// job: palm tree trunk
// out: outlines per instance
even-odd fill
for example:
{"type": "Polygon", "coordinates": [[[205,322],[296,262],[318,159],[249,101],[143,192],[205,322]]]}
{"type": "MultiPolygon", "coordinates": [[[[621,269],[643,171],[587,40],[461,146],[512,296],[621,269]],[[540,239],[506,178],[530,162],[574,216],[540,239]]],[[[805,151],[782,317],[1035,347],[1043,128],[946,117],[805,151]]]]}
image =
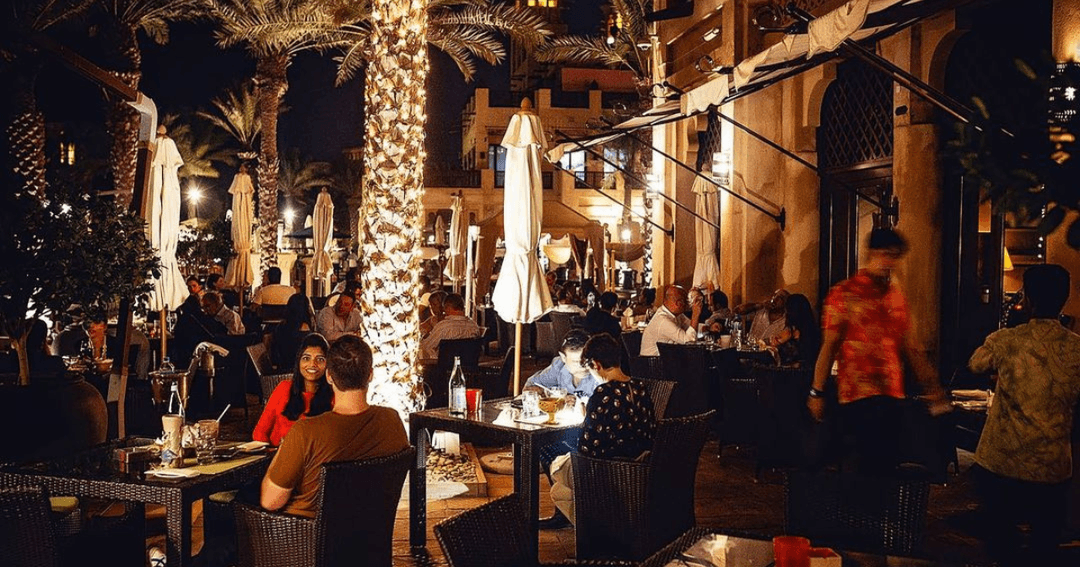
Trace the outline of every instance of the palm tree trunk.
{"type": "Polygon", "coordinates": [[[360,298],[364,338],[373,348],[373,376],[368,390],[371,403],[395,408],[404,415],[423,407],[424,399],[416,366],[419,342],[419,324],[415,293],[418,282],[419,259],[416,252],[420,244],[423,187],[425,107],[425,83],[428,71],[425,3],[408,0],[387,0],[373,3],[371,41],[373,56],[366,69],[365,94],[365,171],[360,219],[362,293],[360,298]]]}
{"type": "Polygon", "coordinates": [[[277,265],[278,185],[278,178],[280,165],[277,144],[277,124],[281,101],[288,87],[286,72],[289,54],[282,52],[258,58],[256,73],[256,85],[257,109],[261,130],[257,172],[260,264],[261,273],[277,265]]]}
{"type": "MultiPolygon", "coordinates": [[[[137,149],[139,138],[139,113],[125,101],[111,98],[108,103],[106,122],[106,129],[111,139],[109,160],[117,202],[126,208],[134,195],[137,161],[137,149]]],[[[115,51],[110,58],[116,62],[116,67],[108,72],[130,87],[137,90],[141,79],[141,54],[135,30],[119,26],[109,34],[115,38],[111,48],[115,51]]]]}
{"type": "Polygon", "coordinates": [[[10,97],[2,126],[5,157],[9,162],[5,169],[10,174],[14,174],[13,187],[33,193],[40,199],[45,199],[46,185],[45,123],[44,116],[37,107],[34,88],[39,67],[36,63],[19,65],[12,73],[7,73],[10,91],[10,97]]]}

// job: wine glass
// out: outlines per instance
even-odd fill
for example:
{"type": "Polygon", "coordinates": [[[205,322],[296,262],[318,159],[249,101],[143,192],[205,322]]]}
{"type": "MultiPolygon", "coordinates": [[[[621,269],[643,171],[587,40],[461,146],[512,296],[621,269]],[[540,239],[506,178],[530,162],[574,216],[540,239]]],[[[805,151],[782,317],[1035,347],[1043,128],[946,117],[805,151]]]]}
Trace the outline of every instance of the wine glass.
{"type": "Polygon", "coordinates": [[[565,395],[563,396],[548,396],[542,397],[539,401],[539,406],[541,410],[548,414],[548,420],[544,423],[549,425],[557,423],[555,417],[558,411],[561,410],[565,402],[565,395]]]}

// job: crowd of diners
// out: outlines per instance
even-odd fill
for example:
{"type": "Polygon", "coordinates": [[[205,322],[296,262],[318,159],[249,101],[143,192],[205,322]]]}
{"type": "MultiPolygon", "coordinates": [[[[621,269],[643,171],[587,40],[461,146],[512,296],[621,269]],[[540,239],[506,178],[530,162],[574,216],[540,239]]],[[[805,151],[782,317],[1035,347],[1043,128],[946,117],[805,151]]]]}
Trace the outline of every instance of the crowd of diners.
{"type": "MultiPolygon", "coordinates": [[[[659,342],[691,343],[741,326],[749,344],[772,353],[776,364],[804,370],[812,378],[805,401],[808,416],[825,420],[827,407],[833,407],[844,431],[853,441],[848,451],[856,474],[890,475],[899,469],[902,402],[917,393],[932,417],[952,409],[940,380],[923,354],[914,349],[905,296],[890,276],[908,248],[903,236],[890,229],[873,229],[868,240],[868,260],[855,275],[833,287],[825,298],[819,319],[806,296],[780,289],[764,300],[730,307],[725,293],[709,285],[688,290],[674,284],[658,290],[642,288],[625,300],[610,291],[547,277],[555,311],[572,315],[573,325],[550,364],[526,380],[523,389],[544,392],[556,388],[585,410],[582,428],[541,449],[542,472],[550,477],[557,513],[541,521],[541,528],[557,529],[574,521],[571,453],[609,459],[639,459],[649,449],[657,425],[653,404],[643,380],[626,375],[622,335],[643,325],[639,356],[657,356],[659,342]],[[915,381],[905,379],[905,368],[913,368],[915,381]]],[[[243,316],[234,309],[240,301],[219,276],[187,279],[189,295],[179,308],[172,349],[181,352],[212,336],[242,335],[262,318],[273,318],[271,357],[280,368],[292,366],[292,376],[271,393],[251,437],[280,447],[261,485],[240,490],[239,495],[270,509],[313,517],[321,463],[390,455],[409,445],[400,416],[392,409],[368,405],[367,389],[372,373],[372,347],[359,337],[361,316],[356,307],[359,280],[351,270],[317,313],[308,297],[281,282],[281,271],[271,268],[243,316]]],[[[1057,265],[1028,267],[1024,275],[1026,321],[991,334],[970,359],[972,371],[994,373],[997,402],[991,406],[974,459],[979,492],[993,536],[987,546],[1008,564],[1032,558],[1051,562],[1066,516],[1065,502],[1072,471],[1070,435],[1080,390],[1080,337],[1059,322],[1070,290],[1069,274],[1057,265]],[[1023,521],[1030,526],[1031,545],[1022,548],[1016,527],[1023,521]]],[[[443,340],[481,337],[483,330],[466,313],[462,296],[431,285],[425,276],[419,287],[420,360],[435,360],[443,340]]],[[[54,357],[75,347],[101,354],[116,348],[103,321],[62,328],[49,344],[46,325],[34,323],[27,344],[36,367],[62,372],[54,357]]],[[[139,332],[133,340],[144,344],[148,339],[139,332]]]]}

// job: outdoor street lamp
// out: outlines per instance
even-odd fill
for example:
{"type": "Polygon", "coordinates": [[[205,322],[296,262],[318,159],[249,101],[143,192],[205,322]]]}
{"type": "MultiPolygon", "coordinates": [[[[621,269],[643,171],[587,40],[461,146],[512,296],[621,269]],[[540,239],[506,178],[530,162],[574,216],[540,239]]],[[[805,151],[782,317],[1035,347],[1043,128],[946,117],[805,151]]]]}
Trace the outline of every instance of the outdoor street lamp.
{"type": "Polygon", "coordinates": [[[194,206],[194,216],[197,225],[199,219],[198,210],[198,203],[202,200],[203,194],[202,189],[195,185],[190,185],[187,193],[188,201],[194,206]]]}

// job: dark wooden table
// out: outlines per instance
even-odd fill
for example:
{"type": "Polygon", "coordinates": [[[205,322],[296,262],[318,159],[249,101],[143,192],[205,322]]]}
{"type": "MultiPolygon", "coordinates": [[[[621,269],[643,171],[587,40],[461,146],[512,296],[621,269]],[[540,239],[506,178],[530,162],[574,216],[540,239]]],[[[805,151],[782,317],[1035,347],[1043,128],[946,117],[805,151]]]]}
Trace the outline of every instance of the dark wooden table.
{"type": "Polygon", "coordinates": [[[129,438],[104,444],[70,457],[53,461],[17,464],[0,466],[0,488],[11,488],[23,486],[45,486],[52,495],[119,500],[143,504],[157,504],[166,507],[166,552],[168,566],[183,566],[191,564],[191,504],[216,492],[233,489],[262,478],[271,460],[269,455],[216,474],[205,474],[186,479],[173,480],[148,477],[141,473],[122,472],[113,458],[113,452],[116,448],[140,444],[129,438]]]}
{"type": "MultiPolygon", "coordinates": [[[[769,539],[758,539],[720,533],[704,528],[694,528],[644,562],[644,567],[664,567],[673,561],[682,560],[674,565],[685,565],[699,567],[734,565],[744,567],[771,567],[773,563],[773,542],[769,539]],[[716,547],[722,546],[724,559],[717,562],[712,561],[712,557],[703,554],[705,538],[711,539],[716,547]]],[[[846,567],[942,567],[955,566],[959,564],[910,557],[891,556],[833,549],[842,559],[842,564],[846,567]]]]}
{"type": "Polygon", "coordinates": [[[513,444],[514,462],[514,488],[519,497],[524,498],[526,521],[531,536],[528,541],[530,556],[536,556],[538,550],[539,476],[539,448],[562,439],[569,430],[580,429],[580,425],[548,426],[514,422],[510,423],[494,423],[504,407],[508,407],[509,399],[486,401],[479,414],[463,418],[450,416],[447,408],[439,408],[411,413],[409,419],[410,437],[417,448],[417,461],[410,475],[410,542],[413,547],[426,548],[426,457],[430,442],[429,430],[437,430],[457,433],[465,437],[478,434],[488,438],[496,438],[513,444]]]}

